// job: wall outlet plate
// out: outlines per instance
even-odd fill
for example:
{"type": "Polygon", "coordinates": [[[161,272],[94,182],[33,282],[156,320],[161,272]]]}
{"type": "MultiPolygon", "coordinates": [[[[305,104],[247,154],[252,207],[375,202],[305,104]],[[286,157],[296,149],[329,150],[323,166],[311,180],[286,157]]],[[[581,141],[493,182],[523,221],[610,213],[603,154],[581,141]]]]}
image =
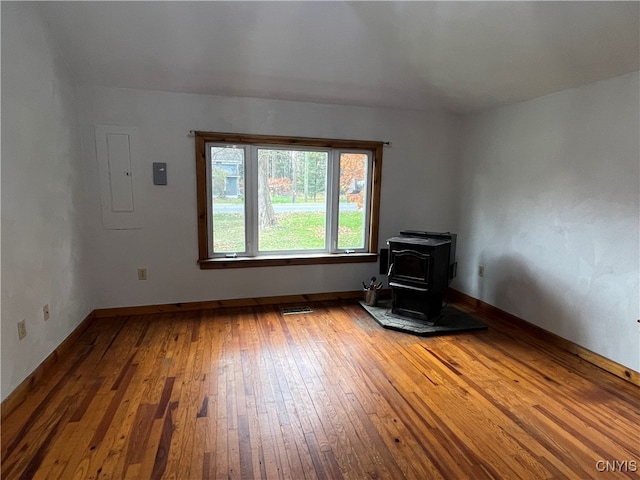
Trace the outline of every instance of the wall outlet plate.
{"type": "Polygon", "coordinates": [[[27,333],[26,328],[26,324],[25,319],[20,320],[17,325],[18,327],[18,336],[19,340],[21,340],[26,337],[27,333]]]}
{"type": "Polygon", "coordinates": [[[139,268],[138,271],[138,280],[147,280],[147,272],[146,268],[139,268]]]}
{"type": "Polygon", "coordinates": [[[484,277],[485,270],[485,266],[483,265],[479,265],[478,268],[478,276],[483,277],[484,277]]]}
{"type": "Polygon", "coordinates": [[[49,320],[50,316],[49,307],[48,303],[43,306],[43,317],[45,321],[49,320]]]}

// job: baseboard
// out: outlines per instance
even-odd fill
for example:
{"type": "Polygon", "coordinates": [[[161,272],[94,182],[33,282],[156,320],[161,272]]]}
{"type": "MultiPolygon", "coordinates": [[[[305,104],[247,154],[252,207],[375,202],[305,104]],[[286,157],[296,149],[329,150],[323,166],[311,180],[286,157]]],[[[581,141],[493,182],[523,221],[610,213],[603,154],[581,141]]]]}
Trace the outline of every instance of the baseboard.
{"type": "Polygon", "coordinates": [[[14,389],[0,405],[0,417],[2,421],[26,399],[33,389],[35,384],[49,373],[54,365],[75,345],[78,340],[95,318],[94,312],[90,312],[84,319],[62,342],[55,350],[44,359],[29,376],[14,389]]]}
{"type": "Polygon", "coordinates": [[[454,289],[449,289],[447,297],[449,302],[459,304],[472,310],[479,314],[488,318],[505,327],[514,327],[524,330],[548,343],[567,351],[596,366],[635,385],[640,386],[640,373],[626,367],[603,356],[589,350],[571,341],[557,335],[483,301],[470,296],[454,289]]]}
{"type": "Polygon", "coordinates": [[[98,309],[94,311],[96,318],[105,318],[121,316],[167,313],[236,307],[263,306],[268,305],[289,304],[324,301],[350,300],[363,298],[363,291],[348,291],[346,292],[337,292],[291,295],[254,298],[247,298],[207,301],[166,304],[98,309]]]}

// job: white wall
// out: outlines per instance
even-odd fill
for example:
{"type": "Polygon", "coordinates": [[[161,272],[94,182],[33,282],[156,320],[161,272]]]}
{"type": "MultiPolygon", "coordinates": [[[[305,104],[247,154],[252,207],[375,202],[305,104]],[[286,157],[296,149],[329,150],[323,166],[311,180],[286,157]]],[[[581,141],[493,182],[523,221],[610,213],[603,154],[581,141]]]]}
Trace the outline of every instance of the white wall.
{"type": "Polygon", "coordinates": [[[384,149],[381,209],[380,247],[384,246],[384,240],[405,228],[451,230],[454,212],[452,187],[455,173],[456,137],[458,133],[457,119],[449,115],[313,104],[259,99],[222,97],[122,89],[94,88],[79,88],[83,147],[83,155],[88,167],[88,186],[94,193],[90,201],[91,218],[88,233],[92,254],[91,268],[98,281],[97,308],[268,296],[357,290],[363,280],[377,274],[377,263],[253,268],[249,269],[200,270],[196,263],[197,247],[194,141],[187,133],[191,130],[393,141],[392,147],[384,149]],[[94,132],[96,124],[135,126],[139,129],[143,178],[140,207],[144,210],[144,228],[137,230],[104,230],[101,224],[94,132]],[[168,186],[156,186],[152,183],[152,162],[167,162],[168,186]],[[148,281],[138,281],[138,267],[147,267],[148,281]]]}
{"type": "Polygon", "coordinates": [[[640,371],[639,317],[640,125],[640,74],[633,73],[587,86],[478,114],[465,119],[459,183],[459,272],[454,287],[635,370],[640,371]],[[484,278],[477,277],[478,264],[486,265],[484,278]]]}
{"type": "Polygon", "coordinates": [[[2,2],[2,210],[1,395],[3,399],[95,308],[353,290],[377,271],[377,264],[325,265],[201,271],[197,265],[196,205],[193,139],[187,136],[189,130],[199,130],[392,141],[392,147],[384,150],[380,242],[406,228],[458,231],[459,272],[453,286],[636,370],[640,370],[640,351],[636,321],[639,317],[639,164],[638,73],[468,117],[461,126],[458,118],[443,114],[104,88],[74,88],[42,22],[28,3],[2,2]],[[102,229],[94,132],[95,124],[129,125],[139,127],[144,179],[140,194],[145,216],[143,229],[123,231],[102,229]],[[151,164],[155,161],[168,163],[169,186],[153,186],[151,164]],[[25,318],[29,335],[18,343],[16,323],[25,318]],[[43,322],[41,308],[47,302],[51,308],[51,320],[43,322]],[[137,281],[136,269],[147,267],[148,281],[137,281]],[[478,263],[487,266],[483,280],[475,275],[478,263]]]}
{"type": "Polygon", "coordinates": [[[2,400],[46,358],[93,309],[93,298],[89,287],[91,279],[83,268],[86,261],[83,225],[84,183],[73,86],[59,57],[52,47],[48,29],[29,3],[2,2],[2,186],[2,220],[1,391],[2,400]],[[26,319],[27,337],[18,342],[17,323],[22,319],[26,319]],[[42,311],[43,304],[50,305],[50,318],[45,324],[42,311]]]}

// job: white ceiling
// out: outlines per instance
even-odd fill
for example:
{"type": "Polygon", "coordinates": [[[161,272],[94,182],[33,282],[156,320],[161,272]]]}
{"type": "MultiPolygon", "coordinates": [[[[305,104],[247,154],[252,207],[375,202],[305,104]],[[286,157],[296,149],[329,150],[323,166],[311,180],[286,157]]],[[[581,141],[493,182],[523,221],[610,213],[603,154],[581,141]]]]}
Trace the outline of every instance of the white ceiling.
{"type": "Polygon", "coordinates": [[[301,2],[43,2],[38,5],[51,28],[55,40],[78,83],[96,85],[222,95],[261,97],[324,103],[421,109],[443,107],[455,112],[467,112],[531,98],[640,70],[640,2],[301,2]]]}

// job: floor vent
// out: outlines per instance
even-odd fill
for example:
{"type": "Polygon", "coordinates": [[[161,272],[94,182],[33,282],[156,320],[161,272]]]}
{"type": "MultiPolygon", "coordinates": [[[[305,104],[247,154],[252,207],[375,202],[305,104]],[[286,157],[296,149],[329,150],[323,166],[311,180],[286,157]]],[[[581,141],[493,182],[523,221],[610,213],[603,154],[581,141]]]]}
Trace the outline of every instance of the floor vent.
{"type": "Polygon", "coordinates": [[[310,307],[306,306],[301,306],[303,307],[290,307],[282,308],[281,311],[283,315],[301,314],[314,312],[313,311],[310,307]]]}

